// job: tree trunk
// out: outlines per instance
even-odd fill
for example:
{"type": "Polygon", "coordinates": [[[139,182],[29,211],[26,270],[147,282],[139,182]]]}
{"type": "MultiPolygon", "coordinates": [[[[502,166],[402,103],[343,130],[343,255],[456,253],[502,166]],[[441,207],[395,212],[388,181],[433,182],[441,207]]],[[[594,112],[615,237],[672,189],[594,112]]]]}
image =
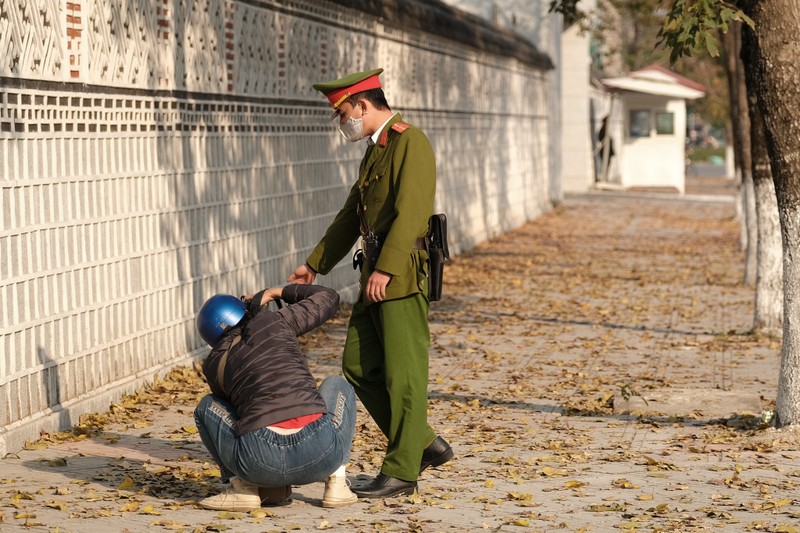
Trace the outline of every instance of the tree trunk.
{"type": "Polygon", "coordinates": [[[752,179],[752,164],[750,148],[750,127],[743,65],[740,58],[741,40],[741,23],[733,21],[723,36],[723,46],[725,58],[724,65],[727,76],[733,135],[734,159],[738,175],[742,178],[739,187],[739,198],[741,202],[742,224],[742,246],[745,251],[745,265],[744,282],[751,286],[755,284],[757,269],[757,243],[758,233],[754,186],[752,179]]]}
{"type": "MultiPolygon", "coordinates": [[[[783,322],[783,273],[781,233],[777,202],[766,143],[763,119],[758,108],[757,87],[753,69],[747,69],[746,74],[749,116],[751,125],[751,151],[753,166],[752,174],[754,186],[758,227],[757,267],[754,320],[753,328],[755,332],[777,335],[781,333],[783,322]]],[[[742,36],[742,59],[744,64],[756,65],[752,53],[755,48],[753,30],[745,26],[742,36]]]]}
{"type": "MultiPolygon", "coordinates": [[[[755,296],[754,331],[778,336],[781,332],[783,324],[783,254],[780,223],[775,189],[764,138],[762,133],[760,139],[762,154],[754,155],[754,187],[758,226],[757,269],[755,296]]],[[[758,128],[764,128],[760,120],[758,128]]]]}
{"type": "Polygon", "coordinates": [[[779,427],[800,424],[800,67],[797,60],[800,55],[800,4],[795,0],[748,0],[742,7],[755,23],[755,35],[753,51],[756,61],[755,75],[760,110],[764,120],[767,145],[774,182],[780,220],[783,251],[784,303],[783,339],[776,408],[776,420],[779,427]]]}
{"type": "Polygon", "coordinates": [[[757,200],[752,177],[751,167],[742,167],[742,172],[741,197],[743,217],[743,228],[745,244],[745,258],[744,283],[749,286],[755,286],[758,265],[757,258],[758,236],[757,211],[757,200]]]}

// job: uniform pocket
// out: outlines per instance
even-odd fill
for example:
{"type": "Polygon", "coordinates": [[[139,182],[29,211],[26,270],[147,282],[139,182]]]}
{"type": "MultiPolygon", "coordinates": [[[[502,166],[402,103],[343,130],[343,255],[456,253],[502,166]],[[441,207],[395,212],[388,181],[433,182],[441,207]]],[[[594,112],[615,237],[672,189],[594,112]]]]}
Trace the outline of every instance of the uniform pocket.
{"type": "Polygon", "coordinates": [[[374,209],[383,205],[388,195],[388,179],[385,175],[376,173],[371,176],[365,184],[365,192],[364,196],[366,205],[374,209]]]}

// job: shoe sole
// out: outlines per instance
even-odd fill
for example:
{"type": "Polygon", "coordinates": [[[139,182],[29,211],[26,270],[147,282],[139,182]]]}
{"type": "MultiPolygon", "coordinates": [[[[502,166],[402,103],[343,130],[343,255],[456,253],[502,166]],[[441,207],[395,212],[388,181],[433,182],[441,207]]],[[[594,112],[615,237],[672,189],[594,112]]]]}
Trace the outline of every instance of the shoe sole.
{"type": "Polygon", "coordinates": [[[373,499],[383,499],[388,498],[405,495],[412,495],[417,491],[417,487],[412,487],[410,488],[403,489],[397,492],[385,495],[378,496],[368,495],[362,495],[356,492],[357,498],[366,500],[373,499]]]}
{"type": "Polygon", "coordinates": [[[322,508],[336,508],[346,506],[354,503],[358,501],[359,497],[355,496],[351,499],[347,500],[327,501],[322,500],[322,508]]]}
{"type": "Polygon", "coordinates": [[[420,469],[420,473],[429,468],[434,468],[442,465],[450,461],[454,457],[454,453],[451,447],[445,452],[440,455],[430,462],[422,465],[420,469]]]}
{"type": "Polygon", "coordinates": [[[220,511],[239,512],[249,512],[260,508],[260,506],[219,506],[207,505],[199,504],[203,509],[210,510],[220,511]]]}

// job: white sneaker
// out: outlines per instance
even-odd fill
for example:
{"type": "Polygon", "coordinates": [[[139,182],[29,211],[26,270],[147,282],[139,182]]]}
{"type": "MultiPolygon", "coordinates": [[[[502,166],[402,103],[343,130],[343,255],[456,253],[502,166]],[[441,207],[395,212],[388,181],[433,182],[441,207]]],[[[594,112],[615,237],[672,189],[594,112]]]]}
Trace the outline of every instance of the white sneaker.
{"type": "Polygon", "coordinates": [[[322,501],[322,506],[326,508],[333,508],[345,506],[356,502],[359,498],[349,489],[349,482],[345,476],[339,476],[331,475],[326,479],[324,493],[322,501]]]}
{"type": "Polygon", "coordinates": [[[259,487],[234,476],[230,478],[230,485],[225,492],[200,500],[199,504],[206,509],[229,511],[249,511],[260,508],[261,504],[261,499],[259,495],[259,487]]]}

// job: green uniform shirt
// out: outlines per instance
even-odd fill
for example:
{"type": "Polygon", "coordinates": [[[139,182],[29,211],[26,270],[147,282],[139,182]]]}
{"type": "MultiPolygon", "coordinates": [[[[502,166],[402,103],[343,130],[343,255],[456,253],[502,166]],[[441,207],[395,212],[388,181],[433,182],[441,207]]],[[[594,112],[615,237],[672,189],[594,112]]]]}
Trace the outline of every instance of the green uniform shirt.
{"type": "MultiPolygon", "coordinates": [[[[348,252],[360,236],[360,220],[357,211],[360,201],[365,219],[374,233],[385,236],[376,268],[393,276],[386,289],[386,300],[401,298],[417,292],[427,293],[427,251],[414,248],[416,240],[427,233],[429,217],[433,214],[436,175],[435,162],[432,146],[423,131],[403,123],[400,114],[395,114],[384,127],[376,144],[368,148],[360,165],[358,180],[353,186],[343,207],[307,260],[308,265],[321,274],[327,274],[348,252]]],[[[365,261],[361,275],[362,299],[367,304],[363,289],[371,273],[365,261]]]]}

